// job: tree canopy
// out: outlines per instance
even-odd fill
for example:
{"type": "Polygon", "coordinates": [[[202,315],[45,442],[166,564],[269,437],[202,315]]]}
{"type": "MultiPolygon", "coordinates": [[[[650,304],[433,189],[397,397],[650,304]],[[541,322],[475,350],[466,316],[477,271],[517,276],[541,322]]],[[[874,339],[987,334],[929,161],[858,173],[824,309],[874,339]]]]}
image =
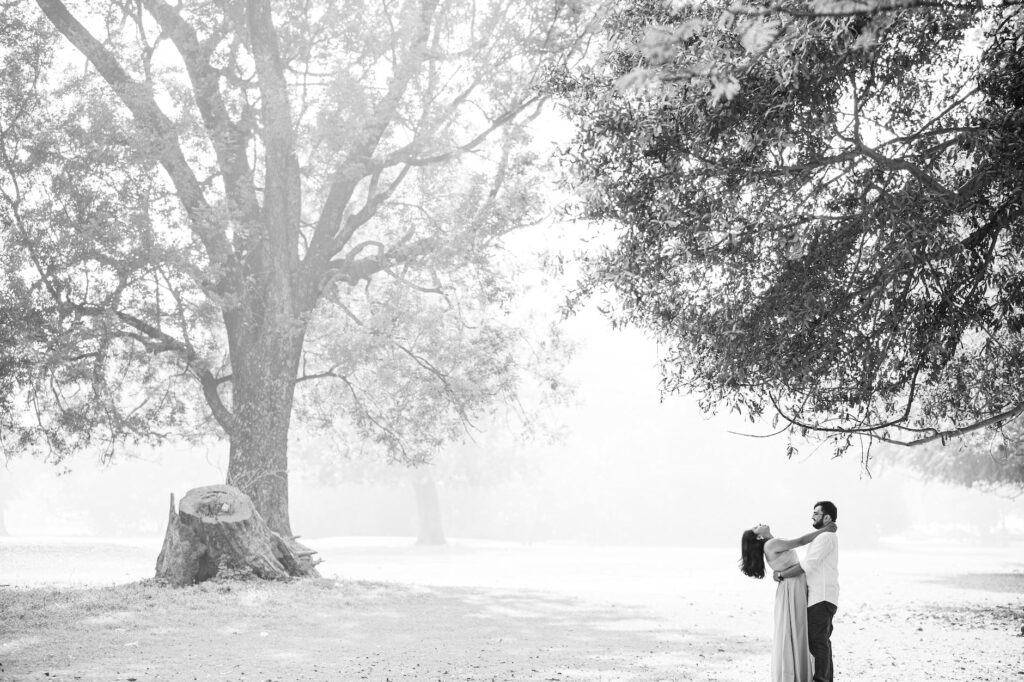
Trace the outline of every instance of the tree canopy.
{"type": "Polygon", "coordinates": [[[622,0],[603,28],[609,49],[595,65],[566,74],[554,84],[579,131],[568,152],[582,217],[617,224],[617,242],[592,261],[581,295],[603,286],[617,290],[623,306],[617,318],[655,330],[664,342],[664,389],[697,393],[705,409],[734,409],[756,420],[766,416],[792,433],[825,435],[843,452],[859,435],[906,444],[943,440],[973,429],[1006,423],[1024,412],[1024,17],[1019,2],[897,2],[826,0],[743,3],[622,0]]]}
{"type": "MultiPolygon", "coordinates": [[[[503,261],[496,268],[493,260],[481,268],[465,268],[450,277],[443,296],[406,287],[397,282],[367,289],[361,296],[349,296],[338,312],[319,325],[307,345],[332,367],[327,381],[317,382],[297,400],[297,414],[318,432],[314,447],[332,449],[319,463],[320,479],[329,480],[343,472],[346,478],[373,478],[399,465],[434,464],[436,454],[450,460],[450,453],[483,432],[500,431],[502,422],[522,440],[550,428],[540,412],[565,398],[572,391],[562,374],[573,348],[544,312],[520,309],[526,293],[514,279],[515,264],[503,261]]],[[[456,468],[472,479],[488,478],[474,469],[489,464],[472,463],[467,455],[456,468]]]]}
{"type": "Polygon", "coordinates": [[[168,438],[202,421],[230,442],[228,481],[250,495],[273,530],[288,535],[287,442],[296,392],[339,368],[306,343],[345,300],[387,282],[443,296],[450,274],[485,262],[508,231],[536,222],[538,201],[525,125],[544,99],[537,86],[544,74],[574,59],[591,26],[588,12],[573,2],[427,0],[291,2],[77,2],[4,2],[0,89],[0,221],[4,266],[0,288],[3,388],[8,399],[24,396],[30,410],[5,411],[2,436],[10,452],[38,444],[57,456],[96,444],[108,451],[126,439],[168,438]]]}

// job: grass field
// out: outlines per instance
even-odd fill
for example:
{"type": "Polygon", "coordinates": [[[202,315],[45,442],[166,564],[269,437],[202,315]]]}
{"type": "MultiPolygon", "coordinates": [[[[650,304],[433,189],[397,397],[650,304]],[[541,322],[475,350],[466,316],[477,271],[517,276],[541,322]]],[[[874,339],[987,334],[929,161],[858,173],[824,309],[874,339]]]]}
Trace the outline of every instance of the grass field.
{"type": "MultiPolygon", "coordinates": [[[[0,538],[0,679],[7,680],[517,680],[684,680],[750,682],[768,679],[773,583],[745,578],[735,569],[736,551],[719,549],[518,545],[459,540],[443,548],[416,548],[403,539],[334,538],[306,541],[321,552],[323,579],[280,583],[213,581],[193,588],[169,589],[149,582],[160,539],[114,541],[0,538]]],[[[841,565],[842,595],[833,638],[838,680],[858,682],[1024,681],[1024,547],[893,547],[870,551],[843,550],[841,565]]]]}

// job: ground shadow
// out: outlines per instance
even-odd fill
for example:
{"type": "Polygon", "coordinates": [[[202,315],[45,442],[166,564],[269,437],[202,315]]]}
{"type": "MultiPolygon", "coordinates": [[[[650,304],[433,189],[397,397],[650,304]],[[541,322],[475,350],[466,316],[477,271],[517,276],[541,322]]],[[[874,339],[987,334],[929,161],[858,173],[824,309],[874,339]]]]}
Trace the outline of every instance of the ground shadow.
{"type": "Polygon", "coordinates": [[[734,679],[711,674],[746,656],[764,656],[765,642],[711,629],[682,628],[640,607],[598,603],[541,592],[471,588],[415,587],[397,584],[316,580],[284,584],[219,582],[183,589],[163,588],[150,581],[103,588],[0,590],[0,654],[3,679],[158,680],[196,679],[323,680],[682,680],[734,679]]]}

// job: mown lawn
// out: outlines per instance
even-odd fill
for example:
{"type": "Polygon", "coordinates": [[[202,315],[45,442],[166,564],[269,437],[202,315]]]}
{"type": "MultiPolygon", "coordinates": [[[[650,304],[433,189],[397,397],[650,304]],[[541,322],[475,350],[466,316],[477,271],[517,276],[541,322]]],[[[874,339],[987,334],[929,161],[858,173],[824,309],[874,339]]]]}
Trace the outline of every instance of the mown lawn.
{"type": "MultiPolygon", "coordinates": [[[[692,680],[706,682],[754,682],[768,679],[769,625],[773,585],[739,577],[729,551],[662,548],[519,547],[467,543],[428,551],[398,543],[375,547],[323,541],[325,578],[278,583],[218,580],[187,588],[167,588],[145,579],[106,585],[94,583],[100,572],[87,567],[91,555],[120,577],[126,565],[149,571],[148,546],[108,553],[82,543],[64,550],[44,543],[15,551],[10,541],[0,544],[0,575],[16,575],[20,582],[0,588],[0,679],[7,680],[572,680],[692,680]],[[37,584],[22,570],[4,573],[15,555],[21,568],[37,552],[41,575],[54,576],[50,562],[74,560],[94,582],[80,585],[37,584]]],[[[1024,554],[1007,549],[849,552],[843,557],[843,595],[834,638],[838,680],[853,682],[1024,682],[1024,554]]]]}

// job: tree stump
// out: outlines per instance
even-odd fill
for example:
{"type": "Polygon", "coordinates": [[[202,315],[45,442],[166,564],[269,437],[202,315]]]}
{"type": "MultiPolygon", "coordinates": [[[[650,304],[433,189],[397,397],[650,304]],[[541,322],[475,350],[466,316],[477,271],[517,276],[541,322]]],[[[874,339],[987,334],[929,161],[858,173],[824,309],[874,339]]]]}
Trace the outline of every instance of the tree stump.
{"type": "Polygon", "coordinates": [[[284,579],[289,577],[318,576],[312,557],[316,553],[290,538],[285,538],[270,530],[248,496],[232,486],[214,485],[192,489],[183,497],[176,513],[173,492],[170,499],[170,511],[164,543],[156,564],[156,578],[177,586],[190,585],[207,580],[225,571],[250,572],[261,579],[284,579]]]}

